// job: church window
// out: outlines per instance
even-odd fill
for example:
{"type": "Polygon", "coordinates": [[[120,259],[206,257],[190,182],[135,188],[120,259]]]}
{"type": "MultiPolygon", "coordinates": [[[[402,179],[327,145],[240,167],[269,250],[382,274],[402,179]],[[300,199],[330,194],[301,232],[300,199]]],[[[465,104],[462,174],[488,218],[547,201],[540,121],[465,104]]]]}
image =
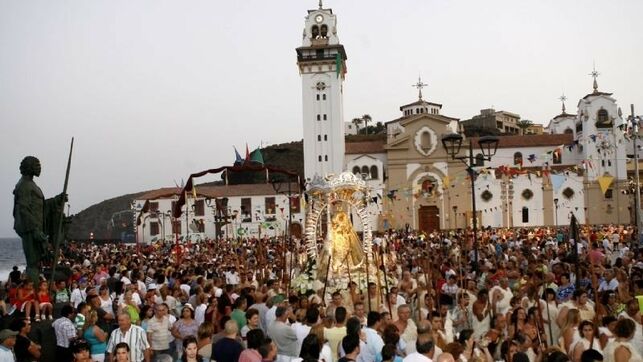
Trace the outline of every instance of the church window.
{"type": "Polygon", "coordinates": [[[320,29],[320,34],[322,38],[327,38],[328,28],[329,27],[325,24],[323,24],[320,29]]]}
{"type": "Polygon", "coordinates": [[[601,163],[602,167],[605,167],[605,160],[601,160],[601,163]]]}
{"type": "Polygon", "coordinates": [[[325,113],[323,116],[323,120],[327,120],[327,116],[325,113]]]}
{"type": "Polygon", "coordinates": [[[570,188],[568,187],[563,190],[562,194],[565,198],[569,200],[570,199],[574,196],[575,192],[570,188]]]}
{"type": "Polygon", "coordinates": [[[327,135],[324,135],[324,141],[327,141],[328,140],[327,135]]]}
{"type": "Polygon", "coordinates": [[[318,161],[321,162],[322,161],[322,157],[320,154],[318,157],[318,161]]]}
{"type": "Polygon", "coordinates": [[[369,174],[369,170],[368,166],[362,166],[361,171],[363,177],[366,178],[369,174]]]}
{"type": "Polygon", "coordinates": [[[328,155],[325,155],[325,161],[328,161],[328,155]]]}
{"type": "Polygon", "coordinates": [[[321,141],[321,135],[318,135],[317,139],[319,140],[317,141],[321,141]]]}
{"type": "Polygon", "coordinates": [[[480,153],[478,153],[475,157],[475,166],[484,166],[484,156],[480,153]]]}
{"type": "Polygon", "coordinates": [[[424,151],[428,153],[432,146],[431,139],[431,135],[430,133],[425,131],[421,135],[421,147],[424,151]]]}
{"type": "MultiPolygon", "coordinates": [[[[322,49],[317,49],[316,52],[316,56],[319,60],[320,59],[324,58],[324,50],[322,49]]],[[[319,67],[318,68],[319,70],[319,67]]]]}
{"type": "Polygon", "coordinates": [[[194,207],[195,216],[204,216],[205,214],[205,207],[204,200],[202,199],[196,200],[194,207]]]}
{"type": "Polygon", "coordinates": [[[378,170],[377,166],[374,165],[370,167],[370,173],[371,179],[378,179],[378,170]]]}
{"type": "Polygon", "coordinates": [[[326,100],[326,94],[323,94],[322,97],[323,100],[326,100]]]}
{"type": "Polygon", "coordinates": [[[605,199],[612,199],[613,197],[613,189],[609,188],[611,189],[607,189],[605,193],[605,199]]]}
{"type": "Polygon", "coordinates": [[[608,167],[611,167],[612,165],[611,160],[606,161],[608,162],[608,167]]]}
{"type": "Polygon", "coordinates": [[[316,100],[319,101],[320,100],[320,96],[318,93],[316,96],[316,100]]]}
{"type": "Polygon", "coordinates": [[[153,236],[158,235],[159,233],[159,223],[157,222],[150,222],[150,235],[153,236]]]}
{"type": "Polygon", "coordinates": [[[522,210],[522,222],[524,223],[528,223],[529,221],[529,209],[527,207],[523,207],[522,210]]]}
{"type": "Polygon", "coordinates": [[[493,194],[488,190],[485,190],[481,195],[482,200],[486,202],[488,202],[493,198],[493,194]]]}
{"type": "Polygon", "coordinates": [[[352,173],[356,175],[360,175],[361,171],[360,173],[360,167],[358,166],[354,166],[352,170],[352,173]]]}
{"type": "Polygon", "coordinates": [[[313,40],[319,37],[319,27],[317,25],[313,25],[311,31],[313,40]]]}
{"type": "Polygon", "coordinates": [[[600,109],[597,114],[597,118],[596,127],[599,128],[608,128],[612,127],[612,122],[609,118],[609,116],[608,112],[604,109],[600,109]]]}
{"type": "MultiPolygon", "coordinates": [[[[569,128],[567,128],[566,130],[565,128],[564,134],[573,134],[573,130],[569,128]]],[[[581,128],[581,132],[582,130],[582,123],[580,124],[581,128]]]]}
{"type": "Polygon", "coordinates": [[[522,165],[523,163],[523,157],[521,152],[515,152],[514,155],[513,159],[514,161],[514,165],[522,165]]]}
{"type": "Polygon", "coordinates": [[[317,120],[320,121],[321,119],[321,115],[319,114],[317,114],[317,120]]]}

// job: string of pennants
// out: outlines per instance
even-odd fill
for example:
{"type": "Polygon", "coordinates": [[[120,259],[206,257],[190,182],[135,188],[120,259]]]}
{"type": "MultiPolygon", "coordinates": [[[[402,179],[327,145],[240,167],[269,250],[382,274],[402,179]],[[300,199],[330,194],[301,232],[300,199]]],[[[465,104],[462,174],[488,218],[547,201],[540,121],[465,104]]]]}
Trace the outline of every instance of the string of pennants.
{"type": "MultiPolygon", "coordinates": [[[[560,158],[565,148],[571,152],[575,147],[579,147],[579,141],[575,141],[571,144],[567,145],[561,145],[539,155],[533,154],[527,155],[527,159],[531,164],[540,159],[544,162],[541,170],[526,170],[522,168],[524,164],[522,159],[514,160],[514,165],[502,165],[495,168],[487,167],[481,167],[476,171],[478,175],[484,175],[494,173],[513,178],[522,175],[527,175],[531,183],[532,176],[543,177],[545,182],[550,182],[555,192],[559,191],[561,187],[570,171],[578,173],[580,169],[586,170],[593,170],[597,168],[596,162],[590,154],[587,159],[581,161],[579,165],[572,166],[556,171],[550,169],[549,162],[556,158],[560,158]]],[[[406,186],[398,187],[390,189],[386,196],[390,201],[400,200],[399,193],[408,198],[412,196],[416,198],[434,196],[437,191],[437,186],[429,190],[424,190],[418,184],[410,187],[406,186]]],[[[444,188],[455,187],[455,185],[469,181],[468,172],[465,170],[458,173],[452,179],[447,175],[441,179],[444,188]]],[[[602,193],[605,194],[613,182],[614,176],[604,175],[597,178],[602,193]]],[[[594,142],[600,141],[603,142],[607,135],[601,134],[587,136],[594,142]]],[[[611,153],[613,148],[608,144],[601,148],[605,151],[611,153]]]]}

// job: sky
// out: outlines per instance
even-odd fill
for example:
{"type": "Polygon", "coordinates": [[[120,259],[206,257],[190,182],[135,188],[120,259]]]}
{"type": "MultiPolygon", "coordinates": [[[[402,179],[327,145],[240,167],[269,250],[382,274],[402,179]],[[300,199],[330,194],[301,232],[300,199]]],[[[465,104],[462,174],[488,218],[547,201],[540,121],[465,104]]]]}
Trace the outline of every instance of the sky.
{"type": "MultiPolygon", "coordinates": [[[[19,178],[18,164],[26,154],[38,157],[44,166],[38,182],[47,198],[61,192],[71,137],[76,139],[68,190],[72,214],[103,200],[129,193],[173,185],[193,172],[233,163],[235,146],[240,150],[302,139],[301,81],[296,64],[295,48],[300,46],[306,10],[317,8],[317,0],[242,1],[86,0],[0,0],[0,201],[0,236],[14,237],[12,213],[13,201],[12,191],[19,178]]],[[[385,122],[400,116],[399,106],[417,100],[417,90],[411,87],[420,75],[428,86],[423,90],[424,98],[443,105],[442,114],[466,120],[488,107],[517,113],[523,118],[545,124],[560,111],[560,95],[568,96],[567,111],[575,111],[577,101],[592,90],[591,70],[596,66],[600,91],[612,92],[626,114],[632,102],[643,114],[643,31],[639,17],[643,12],[643,1],[477,0],[401,0],[397,1],[327,0],[323,4],[338,16],[338,35],[348,54],[344,99],[345,121],[369,113],[375,121],[385,122]]]]}

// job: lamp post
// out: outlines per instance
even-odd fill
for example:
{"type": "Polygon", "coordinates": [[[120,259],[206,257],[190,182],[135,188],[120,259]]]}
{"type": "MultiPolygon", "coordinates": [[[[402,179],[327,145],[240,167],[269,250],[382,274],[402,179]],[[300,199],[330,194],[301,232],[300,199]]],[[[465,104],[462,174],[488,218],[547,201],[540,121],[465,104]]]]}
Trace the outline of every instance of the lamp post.
{"type": "Polygon", "coordinates": [[[555,228],[557,231],[558,225],[558,220],[557,222],[558,212],[558,203],[559,199],[558,198],[554,198],[553,200],[555,208],[555,228]]]}
{"type": "Polygon", "coordinates": [[[639,152],[637,143],[639,135],[639,128],[640,124],[643,119],[639,116],[635,116],[634,111],[634,105],[631,103],[631,114],[628,118],[632,125],[633,147],[635,170],[635,183],[636,187],[635,198],[635,216],[637,233],[637,237],[632,239],[632,250],[635,250],[639,248],[643,240],[643,232],[641,224],[641,204],[640,195],[639,156],[639,152]]]}
{"type": "MultiPolygon", "coordinates": [[[[463,135],[452,133],[443,136],[441,140],[444,148],[449,156],[454,160],[459,160],[465,165],[471,181],[472,208],[473,218],[472,222],[474,257],[474,263],[473,267],[476,272],[478,269],[478,249],[477,226],[477,215],[475,189],[475,182],[476,172],[473,167],[475,166],[473,152],[473,141],[470,140],[468,146],[468,155],[458,156],[463,143],[463,135]]],[[[499,141],[498,137],[492,136],[483,136],[478,139],[478,143],[482,154],[482,159],[490,161],[492,156],[496,153],[499,141]]]]}

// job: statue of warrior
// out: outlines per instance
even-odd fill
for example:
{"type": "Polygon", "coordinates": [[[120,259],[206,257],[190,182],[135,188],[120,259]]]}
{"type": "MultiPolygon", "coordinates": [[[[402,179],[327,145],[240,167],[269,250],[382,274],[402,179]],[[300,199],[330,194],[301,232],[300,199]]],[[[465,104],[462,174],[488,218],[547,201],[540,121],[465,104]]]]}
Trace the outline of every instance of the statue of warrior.
{"type": "Polygon", "coordinates": [[[41,263],[48,254],[48,241],[55,242],[58,231],[58,226],[64,205],[67,200],[67,196],[62,194],[50,199],[45,199],[41,190],[34,181],[34,177],[40,176],[41,170],[40,160],[32,156],[26,156],[20,164],[20,171],[22,176],[16,185],[14,191],[14,207],[13,211],[14,221],[14,229],[21,238],[27,264],[26,273],[36,286],[39,281],[41,263]]]}

